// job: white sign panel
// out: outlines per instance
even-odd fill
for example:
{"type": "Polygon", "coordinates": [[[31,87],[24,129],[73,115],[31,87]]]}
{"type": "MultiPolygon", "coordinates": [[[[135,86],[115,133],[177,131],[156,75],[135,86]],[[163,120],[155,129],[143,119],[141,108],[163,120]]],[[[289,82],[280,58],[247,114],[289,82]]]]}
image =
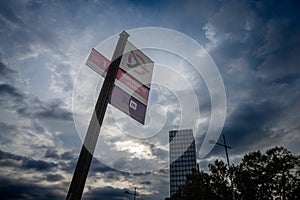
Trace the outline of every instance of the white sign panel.
{"type": "Polygon", "coordinates": [[[146,87],[150,88],[153,71],[154,66],[154,62],[142,52],[135,47],[131,42],[127,41],[124,52],[121,62],[120,66],[125,72],[129,74],[143,85],[147,86],[146,87]]]}

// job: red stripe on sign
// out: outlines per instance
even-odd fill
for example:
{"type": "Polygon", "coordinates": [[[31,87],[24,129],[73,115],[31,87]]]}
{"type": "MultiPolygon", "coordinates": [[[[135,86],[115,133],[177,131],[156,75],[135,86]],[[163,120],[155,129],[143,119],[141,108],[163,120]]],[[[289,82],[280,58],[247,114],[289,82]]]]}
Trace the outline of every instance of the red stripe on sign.
{"type": "MultiPolygon", "coordinates": [[[[149,88],[145,86],[130,75],[123,70],[123,69],[119,68],[117,73],[116,80],[122,84],[123,84],[124,89],[131,95],[133,95],[141,99],[144,103],[145,104],[147,104],[148,99],[150,90],[149,88]]],[[[96,50],[93,48],[88,58],[86,65],[105,78],[107,72],[110,64],[110,61],[100,53],[96,50]]]]}
{"type": "Polygon", "coordinates": [[[89,56],[87,61],[87,65],[93,69],[93,67],[98,67],[103,71],[107,72],[108,70],[109,64],[110,66],[110,61],[105,57],[93,48],[89,56]]]}
{"type": "Polygon", "coordinates": [[[131,90],[135,93],[141,97],[147,102],[149,95],[149,89],[141,84],[140,82],[136,80],[126,73],[120,68],[119,69],[117,73],[116,79],[122,83],[131,90]]]}

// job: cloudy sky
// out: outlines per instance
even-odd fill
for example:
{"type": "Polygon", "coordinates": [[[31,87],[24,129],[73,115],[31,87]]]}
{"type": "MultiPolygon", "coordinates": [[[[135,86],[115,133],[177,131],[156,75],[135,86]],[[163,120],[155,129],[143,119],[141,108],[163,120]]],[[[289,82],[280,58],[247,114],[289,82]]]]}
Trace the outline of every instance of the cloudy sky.
{"type": "Polygon", "coordinates": [[[239,163],[242,156],[249,151],[259,150],[263,151],[277,145],[286,147],[295,154],[300,154],[300,128],[299,119],[300,75],[300,5],[295,1],[114,1],[87,0],[82,1],[61,1],[17,0],[0,2],[0,193],[1,199],[64,199],[69,186],[93,107],[102,83],[103,79],[83,64],[93,47],[110,59],[119,33],[125,29],[132,35],[128,38],[139,48],[145,47],[144,53],[156,62],[153,77],[145,125],[144,127],[109,105],[86,184],[83,199],[132,199],[124,191],[137,189],[140,199],[163,199],[169,195],[168,152],[168,131],[177,128],[193,128],[197,146],[198,161],[202,169],[206,169],[208,163],[218,159],[224,159],[224,149],[218,146],[209,148],[206,140],[208,136],[218,139],[219,134],[210,133],[222,126],[222,133],[226,135],[227,141],[232,148],[229,152],[231,163],[239,163]],[[222,109],[222,86],[226,94],[226,107],[222,109]],[[193,58],[199,58],[199,66],[194,65],[193,58]],[[200,45],[200,50],[193,46],[189,42],[200,45]],[[201,148],[210,150],[201,155],[201,148]],[[151,30],[161,30],[156,36],[151,30]],[[222,122],[221,115],[225,116],[224,128],[222,122]],[[194,70],[200,66],[202,73],[194,70]],[[214,126],[210,128],[210,123],[215,120],[214,126]],[[218,71],[211,73],[215,66],[218,71]]]}

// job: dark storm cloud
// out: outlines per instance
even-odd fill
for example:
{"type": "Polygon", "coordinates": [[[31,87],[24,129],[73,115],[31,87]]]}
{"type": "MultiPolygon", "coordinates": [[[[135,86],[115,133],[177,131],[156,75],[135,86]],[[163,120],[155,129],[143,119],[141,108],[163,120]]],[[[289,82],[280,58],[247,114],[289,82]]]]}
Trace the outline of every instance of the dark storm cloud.
{"type": "Polygon", "coordinates": [[[50,102],[43,102],[36,98],[34,99],[30,99],[28,103],[24,101],[24,105],[17,110],[17,113],[21,115],[22,116],[29,118],[40,118],[44,119],[63,120],[72,120],[72,113],[62,108],[63,103],[59,100],[53,100],[50,102]]]}
{"type": "Polygon", "coordinates": [[[24,157],[17,155],[13,154],[0,150],[0,158],[3,162],[4,159],[4,161],[8,159],[10,159],[18,161],[24,159],[24,157]]]}
{"type": "Polygon", "coordinates": [[[7,124],[2,122],[0,122],[0,144],[5,145],[3,144],[7,144],[11,142],[12,142],[12,138],[10,137],[9,136],[9,135],[14,134],[17,130],[16,126],[7,124]]]}
{"type": "Polygon", "coordinates": [[[41,160],[34,160],[28,157],[22,156],[17,155],[0,150],[0,160],[3,168],[5,166],[20,168],[21,169],[27,170],[31,169],[39,171],[48,171],[55,170],[58,166],[57,164],[53,162],[49,162],[41,160]],[[15,162],[18,161],[20,162],[15,162]]]}
{"type": "Polygon", "coordinates": [[[99,188],[91,190],[84,194],[83,199],[84,200],[94,200],[98,199],[113,200],[127,200],[132,198],[132,195],[126,195],[124,189],[120,189],[111,187],[102,187],[104,188],[99,188]]]}
{"type": "Polygon", "coordinates": [[[73,152],[74,151],[67,151],[60,153],[56,150],[52,148],[51,148],[47,150],[44,156],[47,160],[53,160],[57,162],[59,166],[59,168],[67,173],[73,173],[75,169],[78,158],[78,154],[73,152]]]}
{"type": "MultiPolygon", "coordinates": [[[[293,36],[286,35],[286,38],[290,38],[285,40],[282,38],[282,41],[275,39],[271,38],[269,39],[284,43],[284,45],[280,46],[281,49],[277,49],[273,48],[273,52],[269,52],[264,56],[263,60],[264,60],[262,64],[258,66],[258,70],[260,77],[266,80],[270,81],[274,81],[278,83],[290,83],[297,79],[299,79],[300,71],[299,67],[300,63],[300,58],[297,56],[300,54],[300,50],[299,46],[295,47],[294,44],[300,44],[300,39],[293,36]]],[[[282,27],[282,29],[289,29],[288,25],[287,27],[282,27]]],[[[300,34],[300,27],[297,34],[300,34]]],[[[300,23],[299,25],[296,26],[300,26],[300,23]]],[[[279,30],[282,31],[284,30],[279,30]]]]}
{"type": "Polygon", "coordinates": [[[36,118],[34,119],[40,118],[44,119],[65,120],[73,120],[72,113],[63,108],[63,102],[60,100],[53,100],[49,102],[44,102],[36,98],[31,97],[19,88],[18,88],[13,84],[20,82],[17,77],[17,75],[11,76],[13,74],[17,74],[17,72],[5,64],[0,59],[0,76],[8,78],[4,83],[0,83],[0,106],[7,109],[17,113],[21,116],[28,118],[36,118]]]}
{"type": "Polygon", "coordinates": [[[60,168],[64,171],[68,173],[73,173],[76,167],[77,162],[78,158],[79,157],[75,157],[70,160],[65,161],[61,161],[59,162],[60,166],[60,168]]]}
{"type": "Polygon", "coordinates": [[[126,166],[128,162],[128,159],[123,157],[124,158],[121,158],[115,161],[114,162],[112,165],[112,167],[118,169],[122,169],[122,167],[126,166]]]}
{"type": "Polygon", "coordinates": [[[149,144],[149,146],[153,156],[156,156],[160,159],[158,160],[164,159],[168,157],[168,151],[165,150],[160,148],[154,144],[149,144]]]}
{"type": "MultiPolygon", "coordinates": [[[[282,109],[281,105],[274,102],[265,101],[255,104],[243,104],[236,108],[233,112],[228,118],[226,122],[223,130],[223,134],[230,136],[230,145],[235,148],[235,151],[239,151],[243,152],[248,151],[252,151],[258,148],[254,145],[260,141],[265,141],[267,146],[267,141],[271,134],[268,129],[268,126],[271,126],[273,121],[277,118],[282,109]]],[[[219,142],[223,143],[222,137],[219,142]]]]}
{"type": "MultiPolygon", "coordinates": [[[[67,151],[61,154],[59,154],[56,152],[51,151],[47,153],[46,152],[45,156],[51,156],[51,158],[53,157],[57,160],[59,161],[60,168],[65,171],[69,173],[73,173],[76,167],[77,162],[79,157],[79,154],[76,154],[72,152],[67,151]]],[[[107,166],[95,158],[92,161],[89,172],[90,176],[94,176],[96,173],[100,173],[104,175],[104,178],[111,179],[112,179],[110,172],[115,173],[116,173],[116,176],[118,176],[118,171],[107,166]]]]}
{"type": "Polygon", "coordinates": [[[60,158],[60,155],[59,155],[57,150],[52,149],[48,149],[45,154],[44,157],[47,158],[52,158],[56,159],[60,158]]]}
{"type": "Polygon", "coordinates": [[[66,151],[68,152],[65,152],[61,155],[61,159],[64,160],[70,160],[74,158],[75,156],[73,152],[72,152],[66,151]]]}
{"type": "MultiPolygon", "coordinates": [[[[228,114],[223,131],[226,136],[229,143],[233,148],[234,154],[239,154],[276,144],[284,143],[283,137],[284,127],[294,126],[292,122],[291,118],[297,118],[298,114],[294,112],[287,114],[286,110],[292,106],[295,99],[299,99],[299,94],[300,56],[300,40],[298,35],[300,34],[300,15],[298,11],[299,6],[299,2],[295,1],[232,1],[223,5],[217,14],[208,19],[205,27],[206,35],[209,40],[208,44],[212,46],[211,55],[216,63],[222,75],[226,89],[228,105],[228,114]]],[[[223,154],[225,150],[220,147],[215,147],[210,155],[217,154],[223,154]]],[[[203,136],[197,139],[202,145],[203,136]]]]}
{"type": "Polygon", "coordinates": [[[1,99],[0,104],[4,104],[8,102],[4,102],[4,98],[7,97],[5,98],[10,97],[16,101],[22,101],[22,100],[24,97],[22,93],[16,88],[10,85],[6,84],[1,84],[0,87],[0,91],[1,99]]]}
{"type": "Polygon", "coordinates": [[[31,160],[25,159],[22,164],[21,167],[25,169],[32,169],[40,171],[49,171],[54,169],[59,166],[56,163],[43,161],[41,160],[31,160]]]}
{"type": "Polygon", "coordinates": [[[91,167],[90,172],[93,173],[98,173],[96,172],[105,173],[111,171],[115,171],[115,170],[109,167],[102,163],[98,160],[97,159],[93,159],[91,165],[91,167]]]}
{"type": "Polygon", "coordinates": [[[56,149],[51,148],[47,150],[44,156],[44,158],[60,159],[61,160],[71,160],[76,158],[77,154],[75,154],[75,153],[71,151],[67,151],[60,154],[56,149]]]}
{"type": "Polygon", "coordinates": [[[1,1],[0,4],[0,15],[3,19],[4,18],[9,21],[20,25],[24,23],[23,22],[20,18],[20,17],[17,16],[12,8],[12,5],[7,5],[8,2],[6,1],[1,1]]]}
{"type": "Polygon", "coordinates": [[[1,199],[5,200],[26,199],[44,199],[42,200],[64,199],[65,197],[61,188],[49,187],[44,187],[40,185],[36,184],[33,184],[32,182],[20,179],[16,180],[15,180],[0,176],[0,193],[1,199]]]}
{"type": "Polygon", "coordinates": [[[44,16],[43,9],[47,9],[43,6],[41,11],[35,10],[35,14],[32,15],[32,11],[29,5],[33,2],[31,1],[27,2],[17,1],[1,1],[1,6],[0,15],[1,21],[6,22],[0,24],[1,29],[3,29],[5,34],[1,33],[1,37],[6,39],[11,42],[2,43],[2,48],[5,49],[5,56],[12,55],[18,56],[18,58],[24,57],[25,58],[31,55],[47,53],[51,53],[57,55],[64,56],[64,54],[59,51],[59,47],[62,42],[53,27],[46,26],[49,24],[49,20],[48,16],[44,16]]]}
{"type": "Polygon", "coordinates": [[[1,78],[6,78],[4,77],[9,76],[16,73],[16,71],[6,66],[8,65],[4,64],[1,58],[1,53],[0,55],[0,74],[1,78]]]}
{"type": "Polygon", "coordinates": [[[300,40],[298,36],[300,33],[300,15],[298,11],[299,6],[299,2],[295,1],[252,1],[234,1],[225,4],[218,14],[209,19],[205,29],[210,35],[217,44],[217,48],[212,51],[211,54],[217,64],[221,69],[233,59],[243,58],[248,62],[251,69],[257,71],[257,76],[269,81],[276,81],[277,79],[289,82],[291,77],[299,76],[300,72],[299,68],[300,58],[298,57],[300,50],[300,40]],[[242,12],[244,17],[239,17],[242,12]]]}
{"type": "MultiPolygon", "coordinates": [[[[269,147],[273,145],[283,145],[279,143],[286,134],[284,130],[280,130],[274,134],[272,128],[277,126],[279,122],[283,122],[280,118],[284,117],[285,110],[290,108],[280,104],[274,101],[262,101],[264,102],[250,103],[246,103],[238,105],[227,118],[222,132],[226,137],[226,142],[231,148],[228,152],[232,155],[240,155],[246,153],[250,151],[254,151],[265,147],[269,147]]],[[[208,156],[215,156],[217,155],[224,158],[224,148],[216,144],[208,156]]],[[[212,161],[203,159],[204,160],[200,160],[200,167],[203,169],[207,169],[208,164],[212,161]]],[[[197,148],[201,147],[204,135],[197,138],[198,143],[197,148]]],[[[218,142],[223,144],[223,138],[224,137],[220,136],[218,142]]],[[[289,123],[290,123],[288,119],[284,119],[289,123]]]]}
{"type": "Polygon", "coordinates": [[[264,45],[260,48],[257,55],[264,61],[258,68],[260,75],[264,78],[268,80],[274,80],[286,78],[287,82],[291,76],[295,77],[300,75],[299,65],[300,61],[299,55],[300,51],[299,43],[300,45],[300,39],[298,36],[300,33],[300,20],[299,22],[300,15],[298,11],[300,4],[296,1],[278,1],[266,5],[262,5],[261,9],[262,13],[268,21],[266,24],[266,29],[264,41],[265,41],[264,45]]]}
{"type": "Polygon", "coordinates": [[[28,118],[40,118],[44,119],[65,120],[72,120],[72,113],[63,108],[62,109],[63,103],[59,100],[53,100],[50,102],[43,102],[36,98],[32,99],[15,87],[11,85],[7,84],[0,84],[0,106],[1,106],[10,110],[16,111],[19,115],[28,118]]]}
{"type": "Polygon", "coordinates": [[[62,108],[62,104],[64,104],[59,100],[55,100],[48,103],[43,102],[37,99],[36,99],[30,103],[36,103],[30,108],[25,108],[18,110],[18,113],[25,116],[39,118],[47,119],[64,120],[72,120],[72,113],[62,108]]]}
{"type": "MultiPolygon", "coordinates": [[[[73,54],[79,39],[90,40],[84,43],[92,46],[95,40],[99,41],[113,33],[126,29],[145,26],[157,26],[171,28],[189,35],[201,43],[205,42],[209,45],[215,46],[211,54],[222,74],[227,92],[229,105],[228,110],[230,114],[226,120],[224,131],[234,154],[239,155],[247,151],[259,148],[259,141],[269,146],[271,133],[269,128],[277,121],[284,125],[289,119],[294,126],[290,127],[293,132],[299,133],[298,113],[299,103],[299,50],[299,3],[295,1],[232,1],[228,2],[214,1],[173,1],[147,2],[125,1],[121,3],[106,3],[98,1],[100,6],[96,6],[90,1],[81,2],[77,1],[0,1],[0,22],[1,49],[5,56],[15,61],[20,59],[25,69],[34,69],[30,66],[32,58],[56,64],[57,68],[51,70],[56,83],[63,88],[63,92],[70,90],[70,76],[62,70],[69,66],[55,63],[53,58],[59,54],[59,61],[64,61],[62,52],[73,54]],[[240,60],[244,62],[236,64],[233,60],[240,60]],[[285,87],[284,94],[278,88],[285,87]],[[205,38],[206,34],[210,34],[211,38],[205,38]],[[111,13],[124,13],[118,16],[111,13]],[[44,58],[41,54],[47,54],[44,58]]],[[[37,119],[56,120],[73,120],[70,112],[64,108],[64,102],[58,101],[43,102],[38,98],[31,97],[14,83],[17,72],[4,63],[0,61],[0,105],[4,108],[32,121],[37,119]]],[[[53,171],[58,168],[68,174],[73,173],[79,154],[50,149],[44,155],[45,160],[37,160],[0,151],[0,161],[2,167],[8,167],[19,173],[28,171],[48,173],[43,176],[49,182],[62,182],[62,176],[53,171]]],[[[51,186],[47,188],[32,184],[30,177],[27,182],[0,177],[0,197],[6,199],[65,199],[64,195],[57,194],[51,186]]],[[[162,194],[166,193],[168,184],[168,170],[146,174],[141,173],[133,175],[115,171],[95,160],[91,167],[91,176],[99,172],[105,181],[118,181],[120,176],[125,179],[145,186],[149,186],[162,194]]],[[[86,199],[132,199],[132,196],[125,196],[124,190],[110,187],[88,191],[86,199]]],[[[61,130],[55,137],[60,141],[64,141],[64,148],[73,148],[80,145],[80,140],[61,130]]],[[[1,131],[0,138],[2,143],[10,143],[9,138],[3,136],[18,132],[19,128],[2,122],[0,126],[1,131]]],[[[166,158],[166,151],[154,146],[150,146],[152,154],[160,158],[166,158]]],[[[201,98],[201,111],[207,111],[212,107],[204,94],[201,98]]],[[[45,133],[46,129],[36,123],[34,127],[25,127],[40,133],[45,133]]],[[[129,161],[125,159],[119,159],[114,165],[120,167],[126,165],[129,161]]],[[[221,146],[214,148],[213,153],[224,155],[224,150],[221,146]]],[[[167,120],[174,120],[178,115],[171,113],[167,116],[167,120]]],[[[169,128],[163,127],[162,133],[166,133],[169,128]]],[[[202,144],[203,138],[198,138],[198,144],[202,144]]],[[[149,199],[162,199],[150,195],[149,199]]],[[[273,138],[279,140],[281,133],[273,138]]],[[[80,47],[81,50],[88,47],[80,47]]],[[[172,101],[168,96],[167,100],[172,101]]]]}
{"type": "Polygon", "coordinates": [[[64,177],[59,174],[49,174],[45,176],[47,177],[46,178],[48,182],[53,182],[60,181],[64,179],[64,177]]]}
{"type": "MultiPolygon", "coordinates": [[[[4,170],[7,166],[15,170],[23,170],[24,173],[27,170],[34,170],[35,173],[39,172],[43,173],[48,172],[54,172],[52,173],[47,173],[44,178],[49,183],[62,181],[65,178],[60,174],[55,172],[59,169],[66,170],[67,173],[73,173],[78,158],[74,158],[71,162],[65,161],[59,161],[60,159],[57,157],[65,157],[67,154],[67,157],[74,157],[73,153],[67,152],[60,154],[54,150],[48,151],[45,155],[47,159],[54,158],[59,162],[56,163],[47,161],[39,160],[34,160],[28,157],[22,156],[17,155],[0,150],[0,163],[4,170]]],[[[9,178],[0,177],[0,191],[1,199],[61,199],[65,198],[65,193],[64,189],[54,186],[50,186],[44,187],[40,185],[29,183],[32,182],[29,178],[26,180],[16,180],[9,178]]],[[[101,196],[105,199],[110,199],[107,197],[111,197],[111,199],[120,199],[120,197],[124,197],[124,191],[120,189],[114,189],[109,187],[107,188],[103,188],[90,191],[84,195],[84,199],[99,199],[101,196]]],[[[89,178],[93,177],[94,173],[99,173],[103,174],[106,181],[111,181],[116,179],[116,175],[121,175],[121,173],[115,172],[114,175],[109,178],[109,174],[105,173],[112,169],[110,169],[105,166],[98,161],[94,159],[90,172],[89,178]]]]}
{"type": "Polygon", "coordinates": [[[5,63],[2,57],[2,52],[0,52],[0,76],[1,80],[0,85],[0,93],[2,97],[1,99],[0,97],[0,106],[3,102],[2,103],[3,99],[10,96],[11,97],[15,100],[13,101],[21,101],[23,97],[24,99],[24,94],[17,88],[13,85],[21,83],[20,82],[19,77],[19,73],[14,69],[5,63]]]}
{"type": "Polygon", "coordinates": [[[152,182],[148,181],[143,181],[139,183],[142,185],[152,185],[152,182]]]}
{"type": "Polygon", "coordinates": [[[299,6],[299,2],[295,1],[266,1],[252,2],[246,1],[236,2],[234,1],[223,8],[222,12],[210,21],[216,28],[216,38],[223,41],[216,50],[218,53],[223,54],[224,58],[230,61],[230,59],[244,57],[249,62],[252,69],[258,71],[257,76],[269,81],[276,81],[276,80],[289,82],[291,77],[293,79],[300,76],[300,71],[299,67],[300,61],[299,55],[300,51],[300,40],[298,36],[300,33],[300,15],[298,11],[299,6]],[[240,17],[243,13],[244,17],[240,17]]]}

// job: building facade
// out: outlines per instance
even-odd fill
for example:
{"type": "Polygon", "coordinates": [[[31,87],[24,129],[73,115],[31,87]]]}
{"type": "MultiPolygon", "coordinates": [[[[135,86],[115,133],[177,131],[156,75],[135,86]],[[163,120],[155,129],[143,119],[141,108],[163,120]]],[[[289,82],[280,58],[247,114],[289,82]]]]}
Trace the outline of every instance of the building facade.
{"type": "Polygon", "coordinates": [[[192,129],[188,129],[186,130],[173,130],[169,131],[169,144],[170,178],[170,196],[174,195],[180,187],[184,185],[186,180],[186,175],[191,174],[193,170],[197,169],[196,158],[196,147],[192,129]]]}

